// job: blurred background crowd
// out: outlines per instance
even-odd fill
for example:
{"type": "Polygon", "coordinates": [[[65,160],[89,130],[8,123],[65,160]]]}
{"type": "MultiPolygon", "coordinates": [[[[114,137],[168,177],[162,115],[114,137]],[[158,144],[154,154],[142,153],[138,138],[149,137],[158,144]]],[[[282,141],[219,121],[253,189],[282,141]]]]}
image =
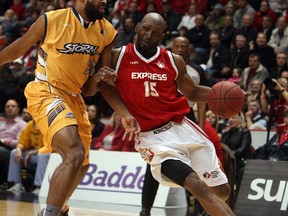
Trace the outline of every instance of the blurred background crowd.
{"type": "MultiPolygon", "coordinates": [[[[227,80],[239,84],[246,92],[251,92],[242,113],[229,119],[221,119],[207,109],[206,119],[216,132],[221,143],[226,144],[236,158],[236,166],[237,174],[245,165],[245,160],[249,158],[259,158],[259,149],[253,149],[251,137],[251,130],[276,131],[273,143],[275,149],[266,152],[262,159],[270,159],[273,152],[273,160],[288,160],[287,139],[288,107],[288,67],[287,63],[288,47],[288,0],[150,0],[112,0],[107,2],[106,17],[118,31],[118,40],[114,47],[118,47],[135,42],[136,38],[134,28],[147,12],[156,12],[161,14],[167,23],[167,30],[161,46],[172,51],[173,40],[179,36],[185,36],[189,41],[189,56],[186,62],[189,66],[200,65],[205,74],[207,86],[211,86],[217,82],[227,80]]],[[[0,68],[0,155],[1,183],[8,182],[15,186],[17,190],[23,190],[23,183],[18,175],[9,173],[16,169],[8,168],[16,161],[20,165],[19,159],[24,153],[27,163],[35,155],[40,147],[42,138],[36,125],[30,125],[30,132],[23,135],[23,131],[27,129],[29,122],[33,121],[26,110],[26,100],[23,93],[25,87],[29,81],[34,80],[34,71],[37,61],[37,43],[21,57],[10,63],[0,68]]],[[[49,11],[73,6],[73,0],[0,0],[0,51],[25,33],[38,17],[49,11]]],[[[133,142],[123,141],[121,137],[124,132],[118,117],[104,100],[98,92],[96,95],[85,99],[90,120],[93,139],[91,148],[101,150],[134,151],[133,142]]],[[[41,172],[40,176],[30,189],[35,191],[41,184],[41,172]]],[[[32,165],[32,170],[36,171],[35,180],[37,175],[36,167],[32,165]]],[[[37,159],[32,163],[37,164],[37,159]]]]}

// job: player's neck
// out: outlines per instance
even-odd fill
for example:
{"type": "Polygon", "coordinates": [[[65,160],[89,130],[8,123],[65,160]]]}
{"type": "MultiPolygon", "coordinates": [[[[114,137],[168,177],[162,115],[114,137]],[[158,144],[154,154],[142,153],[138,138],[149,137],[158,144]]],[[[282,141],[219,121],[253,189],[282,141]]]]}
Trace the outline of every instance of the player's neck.
{"type": "Polygon", "coordinates": [[[147,59],[151,58],[153,56],[157,53],[157,47],[154,48],[149,50],[145,50],[141,49],[137,44],[135,46],[137,50],[141,55],[147,59]]]}

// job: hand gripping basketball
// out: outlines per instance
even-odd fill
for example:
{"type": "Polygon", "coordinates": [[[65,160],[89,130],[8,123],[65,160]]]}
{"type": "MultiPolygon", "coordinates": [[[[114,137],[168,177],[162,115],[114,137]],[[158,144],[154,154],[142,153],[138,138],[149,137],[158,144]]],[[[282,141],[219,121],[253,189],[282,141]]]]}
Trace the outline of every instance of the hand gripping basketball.
{"type": "Polygon", "coordinates": [[[221,81],[212,86],[210,93],[209,91],[208,100],[208,105],[212,112],[216,114],[218,116],[224,118],[229,118],[235,115],[239,114],[239,113],[243,108],[245,101],[245,96],[243,90],[236,84],[232,82],[228,81],[221,81]]]}

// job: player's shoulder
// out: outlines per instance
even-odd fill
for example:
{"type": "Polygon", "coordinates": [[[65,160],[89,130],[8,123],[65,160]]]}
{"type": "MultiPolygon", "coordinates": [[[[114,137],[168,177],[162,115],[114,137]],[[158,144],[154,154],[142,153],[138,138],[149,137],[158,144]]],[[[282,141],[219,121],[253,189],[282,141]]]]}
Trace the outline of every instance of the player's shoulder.
{"type": "Polygon", "coordinates": [[[63,9],[59,9],[50,11],[45,13],[47,16],[60,16],[64,14],[67,15],[67,13],[73,9],[69,8],[65,8],[63,9]]]}

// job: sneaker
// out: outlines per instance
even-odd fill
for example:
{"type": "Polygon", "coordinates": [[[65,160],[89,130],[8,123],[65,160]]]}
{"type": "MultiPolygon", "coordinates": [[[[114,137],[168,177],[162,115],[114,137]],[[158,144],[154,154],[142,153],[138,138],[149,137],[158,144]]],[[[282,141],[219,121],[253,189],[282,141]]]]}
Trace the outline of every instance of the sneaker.
{"type": "Polygon", "coordinates": [[[66,210],[63,212],[61,212],[60,216],[68,216],[69,208],[69,206],[67,206],[66,210]]]}
{"type": "Polygon", "coordinates": [[[24,188],[21,183],[15,183],[17,184],[13,184],[15,185],[13,186],[8,189],[7,190],[7,191],[14,192],[19,192],[24,191],[24,188]]]}
{"type": "Polygon", "coordinates": [[[36,196],[38,196],[40,191],[40,188],[36,187],[31,193],[32,193],[36,196]]]}
{"type": "MultiPolygon", "coordinates": [[[[67,209],[63,212],[61,212],[59,216],[68,216],[69,208],[68,206],[67,209]]],[[[38,216],[43,216],[45,208],[41,210],[38,214],[38,216]]]]}
{"type": "Polygon", "coordinates": [[[150,208],[146,208],[142,207],[142,209],[139,215],[140,216],[150,216],[151,215],[150,211],[152,210],[150,208]]]}

